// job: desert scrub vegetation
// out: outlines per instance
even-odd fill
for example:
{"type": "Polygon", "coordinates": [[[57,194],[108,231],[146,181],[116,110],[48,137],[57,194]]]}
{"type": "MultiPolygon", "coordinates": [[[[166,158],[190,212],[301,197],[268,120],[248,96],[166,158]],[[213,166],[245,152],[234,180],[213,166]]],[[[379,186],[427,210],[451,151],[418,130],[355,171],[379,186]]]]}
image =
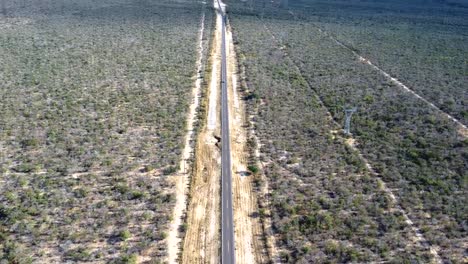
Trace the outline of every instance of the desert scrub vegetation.
{"type": "Polygon", "coordinates": [[[396,196],[400,205],[431,245],[435,245],[444,262],[462,263],[467,236],[466,223],[466,169],[467,141],[458,131],[458,126],[409,94],[404,92],[367,65],[361,62],[348,50],[338,45],[317,29],[317,24],[285,12],[257,14],[250,9],[236,8],[231,5],[232,21],[237,38],[238,47],[243,55],[250,88],[256,95],[247,98],[251,104],[258,105],[260,111],[256,119],[256,130],[261,140],[263,157],[267,165],[265,169],[273,196],[273,220],[277,232],[282,237],[281,246],[289,250],[283,257],[293,262],[309,260],[350,261],[364,262],[380,260],[398,262],[406,261],[428,262],[427,247],[418,248],[406,234],[402,216],[393,211],[388,199],[377,188],[378,183],[368,173],[357,154],[342,145],[330,131],[339,129],[326,118],[328,110],[339,125],[344,121],[343,107],[357,106],[359,110],[353,118],[352,129],[359,149],[396,196]],[[371,240],[386,241],[385,236],[393,237],[380,249],[366,244],[371,240]],[[367,210],[361,211],[344,202],[356,199],[367,210]],[[365,226],[366,234],[357,235],[361,240],[353,240],[354,234],[360,230],[354,224],[365,226]],[[339,249],[341,245],[354,245],[352,253],[339,249]],[[363,220],[344,221],[349,216],[367,218],[363,220]],[[417,248],[410,250],[403,248],[408,242],[417,248]],[[387,219],[387,210],[396,214],[387,219]],[[324,110],[318,102],[316,96],[323,102],[324,110]],[[374,232],[369,228],[378,223],[374,232]],[[368,194],[371,198],[356,198],[368,194]],[[305,229],[300,223],[310,223],[305,229]],[[346,233],[349,237],[336,235],[346,233]]]}
{"type": "Polygon", "coordinates": [[[288,9],[279,8],[279,1],[270,3],[255,1],[255,5],[249,5],[250,1],[243,5],[235,5],[231,8],[244,14],[257,15],[270,18],[291,19],[295,17],[302,21],[310,22],[326,31],[351,49],[362,55],[383,70],[399,80],[444,111],[452,115],[467,126],[468,120],[466,82],[468,48],[466,31],[468,10],[466,2],[457,0],[437,1],[415,0],[409,1],[397,0],[375,1],[312,0],[306,1],[297,1],[289,0],[288,9]]]}
{"type": "Polygon", "coordinates": [[[201,3],[190,1],[119,1],[115,0],[95,1],[22,1],[7,1],[5,11],[0,16],[0,54],[2,61],[0,68],[0,197],[0,258],[15,263],[87,261],[111,263],[127,263],[164,260],[166,229],[174,199],[167,176],[176,171],[185,132],[185,122],[195,70],[197,39],[201,15],[201,3]]]}
{"type": "Polygon", "coordinates": [[[345,49],[333,44],[331,40],[309,25],[305,24],[281,30],[273,26],[272,31],[278,34],[284,30],[288,32],[288,51],[309,83],[319,95],[337,122],[343,123],[343,106],[359,106],[359,114],[353,117],[354,136],[358,143],[358,147],[379,173],[384,181],[388,183],[400,200],[402,206],[421,229],[431,244],[439,246],[445,260],[460,261],[463,255],[463,245],[467,240],[466,219],[466,186],[467,152],[466,137],[460,135],[458,127],[450,120],[431,109],[427,104],[404,92],[366,65],[361,63],[345,49]]]}
{"type": "Polygon", "coordinates": [[[313,92],[288,59],[284,57],[282,51],[271,45],[271,38],[257,19],[240,16],[233,16],[232,23],[242,63],[246,67],[247,81],[250,90],[256,96],[245,96],[250,111],[258,106],[259,111],[255,119],[255,129],[260,140],[263,169],[267,177],[271,191],[272,218],[275,232],[279,237],[280,254],[281,262],[292,263],[362,262],[381,261],[428,261],[429,257],[427,250],[416,243],[411,243],[413,234],[410,228],[400,213],[394,210],[388,195],[380,189],[377,179],[371,176],[355,152],[345,145],[332,132],[338,128],[327,116],[325,107],[321,106],[313,92]]]}
{"type": "Polygon", "coordinates": [[[446,112],[461,120],[464,124],[468,125],[468,113],[467,108],[468,94],[466,94],[468,65],[465,60],[468,56],[468,39],[466,32],[468,11],[466,6],[450,5],[450,2],[425,4],[420,1],[394,1],[363,3],[356,2],[351,5],[347,2],[341,1],[319,3],[313,10],[324,10],[315,12],[313,16],[307,15],[311,11],[307,9],[300,9],[299,13],[308,20],[314,22],[353,49],[402,82],[446,112]]]}

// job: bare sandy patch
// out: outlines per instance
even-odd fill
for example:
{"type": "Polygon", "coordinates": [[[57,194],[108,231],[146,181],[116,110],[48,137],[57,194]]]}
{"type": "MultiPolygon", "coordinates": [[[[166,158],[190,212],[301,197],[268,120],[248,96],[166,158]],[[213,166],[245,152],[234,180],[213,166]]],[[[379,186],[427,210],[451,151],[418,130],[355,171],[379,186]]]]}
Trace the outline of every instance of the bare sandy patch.
{"type": "MultiPolygon", "coordinates": [[[[219,97],[220,89],[219,85],[220,79],[221,59],[221,55],[220,51],[221,47],[221,35],[222,19],[221,15],[218,11],[216,14],[216,25],[215,38],[214,42],[216,47],[211,54],[212,58],[211,65],[212,70],[211,73],[211,78],[209,86],[208,118],[207,123],[207,127],[209,130],[213,130],[218,126],[217,122],[220,109],[219,103],[217,98],[219,97]]],[[[215,0],[214,4],[215,10],[218,5],[215,0]]]]}
{"type": "Polygon", "coordinates": [[[190,195],[191,199],[187,215],[187,229],[184,244],[184,248],[182,256],[182,263],[217,263],[219,259],[219,251],[220,245],[219,236],[220,222],[219,224],[220,213],[219,209],[220,195],[220,188],[219,184],[220,180],[220,154],[215,143],[211,140],[212,134],[208,132],[202,132],[199,137],[199,141],[196,148],[197,156],[194,168],[194,174],[192,178],[190,195]]]}

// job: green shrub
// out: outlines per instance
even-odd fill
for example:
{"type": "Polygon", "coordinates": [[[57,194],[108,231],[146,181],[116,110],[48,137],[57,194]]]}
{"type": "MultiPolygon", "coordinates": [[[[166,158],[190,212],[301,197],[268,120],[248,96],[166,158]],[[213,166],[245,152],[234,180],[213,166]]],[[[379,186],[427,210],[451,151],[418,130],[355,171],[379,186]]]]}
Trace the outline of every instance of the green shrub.
{"type": "Polygon", "coordinates": [[[259,172],[259,168],[255,165],[250,165],[247,167],[250,172],[254,174],[257,174],[259,172]]]}
{"type": "Polygon", "coordinates": [[[163,169],[163,174],[165,175],[169,175],[175,173],[177,171],[177,167],[175,166],[170,166],[168,167],[163,169]]]}
{"type": "Polygon", "coordinates": [[[123,230],[119,232],[119,238],[123,241],[124,241],[128,240],[131,236],[131,234],[129,230],[123,230]]]}
{"type": "Polygon", "coordinates": [[[136,264],[137,262],[137,256],[136,254],[132,254],[128,255],[124,254],[126,255],[121,256],[118,262],[120,264],[136,264]]]}

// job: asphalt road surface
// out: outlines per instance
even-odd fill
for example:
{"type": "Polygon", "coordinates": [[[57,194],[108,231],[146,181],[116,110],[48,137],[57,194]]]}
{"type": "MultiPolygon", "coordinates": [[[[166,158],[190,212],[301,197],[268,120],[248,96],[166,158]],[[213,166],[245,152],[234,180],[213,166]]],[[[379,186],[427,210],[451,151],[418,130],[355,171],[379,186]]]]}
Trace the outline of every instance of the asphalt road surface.
{"type": "MultiPolygon", "coordinates": [[[[231,160],[230,137],[229,122],[228,101],[226,59],[226,42],[225,38],[226,32],[225,26],[226,16],[222,13],[222,28],[221,61],[221,135],[222,155],[221,190],[221,213],[222,217],[221,222],[222,233],[221,240],[222,238],[221,260],[222,264],[235,264],[235,259],[234,229],[233,220],[232,191],[232,179],[231,160]]],[[[218,0],[219,10],[222,10],[218,0]]]]}

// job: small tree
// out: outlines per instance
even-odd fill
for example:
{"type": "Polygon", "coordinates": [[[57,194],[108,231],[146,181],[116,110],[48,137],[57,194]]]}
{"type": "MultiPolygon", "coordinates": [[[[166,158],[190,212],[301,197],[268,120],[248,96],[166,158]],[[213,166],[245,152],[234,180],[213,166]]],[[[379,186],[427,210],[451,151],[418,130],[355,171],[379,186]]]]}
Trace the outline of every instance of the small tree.
{"type": "Polygon", "coordinates": [[[259,168],[255,165],[250,165],[247,167],[250,172],[254,174],[257,174],[259,172],[259,168]]]}

